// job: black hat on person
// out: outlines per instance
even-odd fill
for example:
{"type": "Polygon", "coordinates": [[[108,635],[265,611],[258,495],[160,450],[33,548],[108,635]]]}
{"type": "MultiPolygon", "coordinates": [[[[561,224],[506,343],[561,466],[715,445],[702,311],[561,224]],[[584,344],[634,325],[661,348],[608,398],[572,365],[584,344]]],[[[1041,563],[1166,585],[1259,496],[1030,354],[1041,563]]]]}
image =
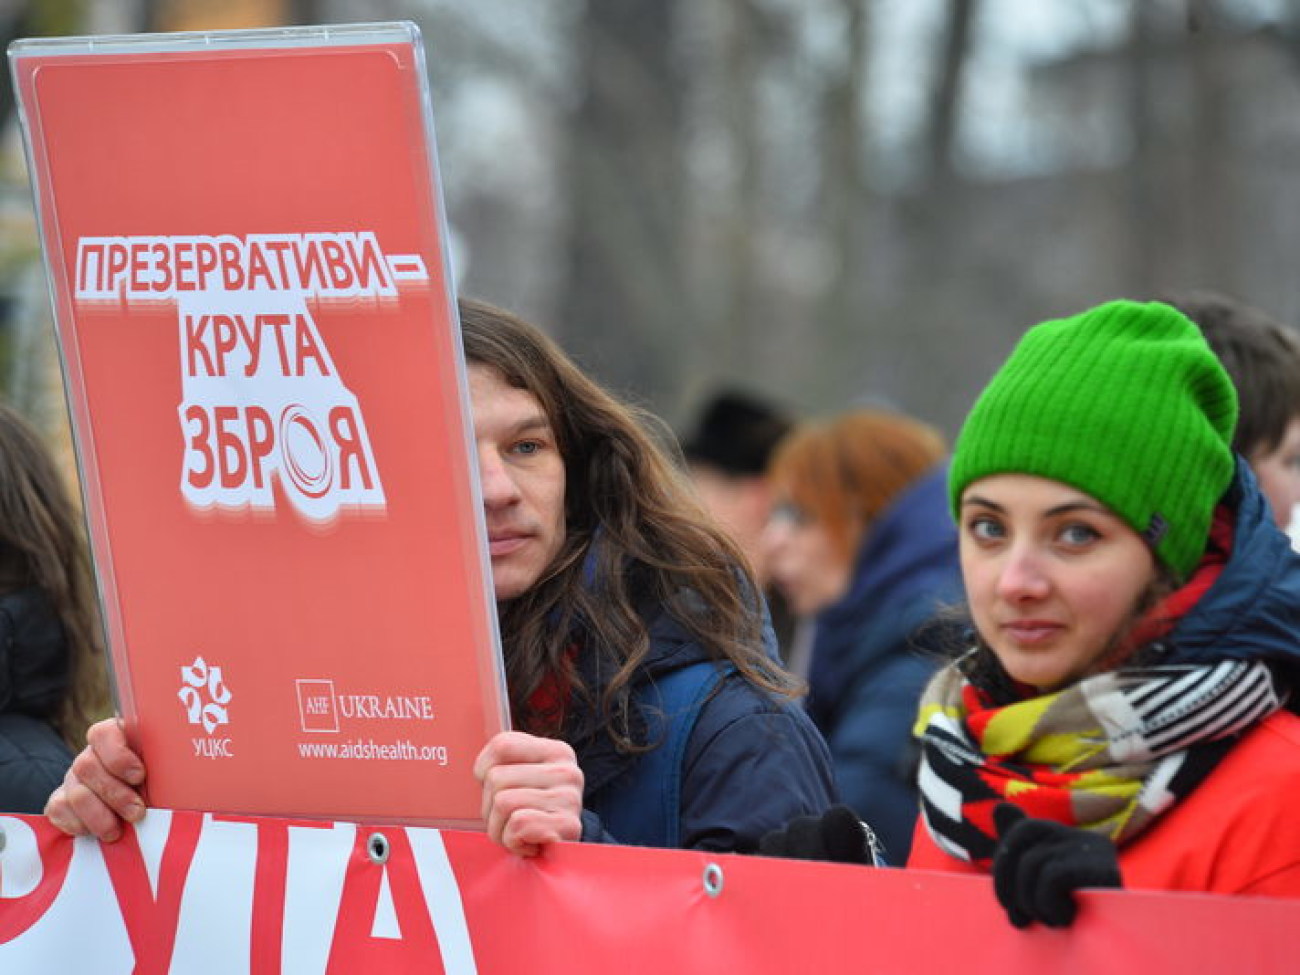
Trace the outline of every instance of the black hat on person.
{"type": "Polygon", "coordinates": [[[774,448],[790,429],[793,422],[778,410],[756,397],[734,390],[727,390],[714,395],[701,413],[695,431],[683,441],[683,452],[688,462],[709,465],[733,475],[757,475],[763,473],[774,448]]]}

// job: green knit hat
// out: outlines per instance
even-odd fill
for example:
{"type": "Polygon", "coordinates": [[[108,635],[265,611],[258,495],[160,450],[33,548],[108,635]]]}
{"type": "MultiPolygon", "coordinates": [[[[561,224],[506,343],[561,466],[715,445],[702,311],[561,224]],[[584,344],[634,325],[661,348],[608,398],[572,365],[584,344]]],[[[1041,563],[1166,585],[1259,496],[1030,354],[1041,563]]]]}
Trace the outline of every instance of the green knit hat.
{"type": "Polygon", "coordinates": [[[1158,558],[1183,580],[1204,553],[1214,508],[1230,484],[1235,467],[1231,444],[1237,417],[1237,397],[1229,377],[1193,323],[1167,304],[1113,301],[1070,318],[1044,322],[1029,330],[977,400],[956,441],[949,479],[949,500],[956,518],[962,491],[975,480],[999,473],[1025,473],[1064,482],[1102,502],[1148,541],[1158,558]]]}

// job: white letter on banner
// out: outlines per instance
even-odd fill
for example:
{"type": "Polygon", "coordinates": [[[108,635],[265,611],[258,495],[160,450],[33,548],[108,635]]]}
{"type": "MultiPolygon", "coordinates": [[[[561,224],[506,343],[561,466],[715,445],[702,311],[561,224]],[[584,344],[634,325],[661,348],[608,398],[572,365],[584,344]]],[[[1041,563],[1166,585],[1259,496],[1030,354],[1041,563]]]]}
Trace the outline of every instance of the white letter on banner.
{"type": "Polygon", "coordinates": [[[476,963],[458,884],[439,831],[434,829],[408,827],[406,831],[414,856],[421,885],[437,937],[444,968],[447,975],[477,975],[476,963]]]}
{"type": "Polygon", "coordinates": [[[290,827],[282,945],[284,959],[293,959],[297,971],[324,973],[334,938],[335,922],[338,917],[348,863],[356,838],[356,825],[335,822],[330,829],[290,827]]]}
{"type": "MultiPolygon", "coordinates": [[[[257,825],[253,823],[217,820],[205,813],[198,845],[186,877],[174,949],[174,968],[178,971],[221,973],[247,971],[251,952],[251,907],[253,902],[258,849],[257,825]]],[[[146,821],[154,816],[152,809],[146,821]]]]}

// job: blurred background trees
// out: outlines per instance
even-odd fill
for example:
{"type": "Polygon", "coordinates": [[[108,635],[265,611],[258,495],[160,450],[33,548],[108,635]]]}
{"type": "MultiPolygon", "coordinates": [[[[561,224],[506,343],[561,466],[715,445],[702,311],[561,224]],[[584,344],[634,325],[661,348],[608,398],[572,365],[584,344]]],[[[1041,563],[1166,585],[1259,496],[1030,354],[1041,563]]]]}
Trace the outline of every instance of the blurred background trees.
{"type": "MultiPolygon", "coordinates": [[[[1300,316],[1300,0],[469,0],[218,2],[195,0],[0,2],[6,34],[104,33],[410,18],[422,27],[430,69],[443,184],[460,290],[509,307],[542,324],[600,378],[678,424],[722,381],[764,391],[801,414],[828,411],[862,399],[889,402],[954,433],[971,399],[1026,325],[1115,296],[1146,298],[1189,287],[1227,290],[1294,324],[1300,316]]],[[[51,364],[49,313],[31,225],[30,196],[11,124],[0,218],[0,385],[31,414],[56,409],[61,395],[51,364]]]]}

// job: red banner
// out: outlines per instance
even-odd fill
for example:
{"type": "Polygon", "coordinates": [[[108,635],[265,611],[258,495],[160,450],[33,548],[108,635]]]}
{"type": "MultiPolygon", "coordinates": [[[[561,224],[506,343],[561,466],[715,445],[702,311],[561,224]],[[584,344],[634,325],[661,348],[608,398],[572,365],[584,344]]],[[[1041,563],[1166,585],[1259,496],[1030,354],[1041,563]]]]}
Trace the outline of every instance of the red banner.
{"type": "Polygon", "coordinates": [[[143,825],[112,846],[63,836],[38,817],[0,816],[0,972],[192,973],[521,973],[557,975],[707,972],[783,975],[793,972],[1084,972],[1293,971],[1300,901],[1122,892],[1086,893],[1078,922],[1069,931],[1015,930],[1005,919],[986,880],[964,876],[676,851],[561,843],[536,860],[516,859],[476,832],[249,818],[152,810],[143,825]]]}

